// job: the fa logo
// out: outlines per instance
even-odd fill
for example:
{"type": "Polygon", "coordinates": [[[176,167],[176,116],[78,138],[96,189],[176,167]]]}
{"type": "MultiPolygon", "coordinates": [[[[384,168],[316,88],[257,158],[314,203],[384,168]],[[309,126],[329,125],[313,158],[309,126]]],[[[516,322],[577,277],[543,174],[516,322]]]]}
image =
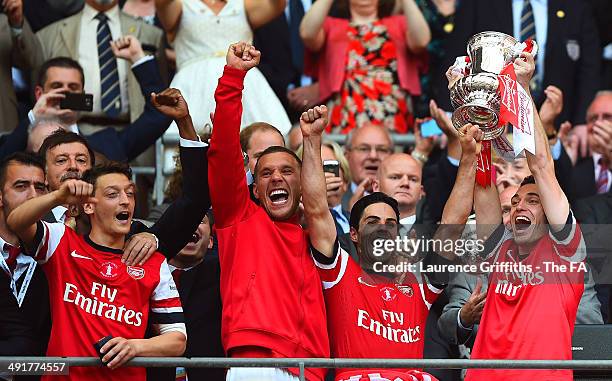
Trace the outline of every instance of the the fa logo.
{"type": "Polygon", "coordinates": [[[381,296],[384,301],[389,302],[394,300],[398,297],[397,296],[395,289],[391,287],[383,287],[379,290],[381,291],[381,296]]]}
{"type": "Polygon", "coordinates": [[[118,265],[112,262],[106,262],[101,265],[100,269],[100,273],[104,278],[108,279],[112,279],[117,277],[118,275],[118,265]]]}

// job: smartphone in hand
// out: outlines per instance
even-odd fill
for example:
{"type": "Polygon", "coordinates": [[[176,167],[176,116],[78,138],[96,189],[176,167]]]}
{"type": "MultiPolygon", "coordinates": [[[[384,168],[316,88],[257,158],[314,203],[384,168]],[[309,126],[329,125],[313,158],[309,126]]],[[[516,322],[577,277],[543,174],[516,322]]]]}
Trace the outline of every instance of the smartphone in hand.
{"type": "Polygon", "coordinates": [[[337,177],[339,177],[339,162],[336,160],[325,160],[323,163],[323,168],[324,172],[328,172],[333,174],[337,177]]]}
{"type": "Polygon", "coordinates": [[[60,100],[60,109],[68,109],[76,111],[86,111],[91,112],[93,109],[93,95],[84,93],[65,93],[65,98],[60,100]]]}

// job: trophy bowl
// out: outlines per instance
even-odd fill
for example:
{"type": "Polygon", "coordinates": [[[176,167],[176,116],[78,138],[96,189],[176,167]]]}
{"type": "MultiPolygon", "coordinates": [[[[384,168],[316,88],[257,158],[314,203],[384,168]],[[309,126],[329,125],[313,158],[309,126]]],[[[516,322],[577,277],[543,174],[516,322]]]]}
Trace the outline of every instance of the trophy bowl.
{"type": "Polygon", "coordinates": [[[458,129],[469,123],[476,125],[483,131],[485,140],[492,140],[500,136],[504,130],[504,125],[498,127],[500,107],[500,99],[497,92],[498,84],[498,80],[496,74],[486,73],[479,73],[466,76],[458,80],[450,90],[451,100],[454,110],[452,117],[453,126],[458,129]]]}

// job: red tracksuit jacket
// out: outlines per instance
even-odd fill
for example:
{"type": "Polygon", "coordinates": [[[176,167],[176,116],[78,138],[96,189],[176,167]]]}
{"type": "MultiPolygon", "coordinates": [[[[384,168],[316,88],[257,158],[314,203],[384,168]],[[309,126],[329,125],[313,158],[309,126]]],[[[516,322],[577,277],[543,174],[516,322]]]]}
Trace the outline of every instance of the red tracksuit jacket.
{"type": "MultiPolygon", "coordinates": [[[[325,306],[322,293],[321,282],[310,254],[307,235],[297,221],[278,222],[271,219],[263,208],[252,201],[246,181],[242,153],[239,141],[239,133],[241,121],[243,80],[246,72],[226,66],[215,93],[216,106],[213,131],[208,156],[210,193],[215,217],[215,224],[218,237],[221,278],[220,290],[223,304],[222,321],[222,339],[225,351],[234,357],[329,357],[329,344],[326,326],[325,306]]],[[[326,371],[322,369],[307,369],[308,380],[322,380],[326,371]]]]}

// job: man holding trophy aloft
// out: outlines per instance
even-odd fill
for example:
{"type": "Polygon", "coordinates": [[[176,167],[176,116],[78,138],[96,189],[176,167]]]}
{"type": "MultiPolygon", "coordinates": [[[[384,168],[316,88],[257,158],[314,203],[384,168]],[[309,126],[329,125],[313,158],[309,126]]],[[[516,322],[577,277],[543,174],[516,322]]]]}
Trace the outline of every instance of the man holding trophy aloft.
{"type": "MultiPolygon", "coordinates": [[[[461,224],[473,206],[476,213],[478,238],[485,239],[484,249],[480,254],[483,260],[496,264],[509,264],[514,266],[496,268],[516,268],[518,264],[530,270],[497,270],[489,274],[489,285],[479,330],[472,353],[472,359],[544,359],[567,360],[572,359],[571,342],[577,309],[584,287],[584,268],[585,248],[581,232],[570,209],[569,203],[555,176],[553,160],[543,127],[530,95],[529,83],[535,69],[534,56],[528,49],[512,56],[511,52],[505,56],[482,55],[469,47],[471,70],[486,67],[490,63],[511,62],[498,73],[489,73],[484,80],[461,75],[455,67],[450,70],[451,94],[463,96],[452,99],[456,108],[454,118],[455,126],[460,130],[463,150],[458,176],[442,218],[443,222],[449,224],[461,224]],[[519,152],[505,147],[507,152],[526,155],[529,168],[534,176],[524,180],[511,201],[511,228],[504,228],[498,193],[482,165],[486,163],[485,151],[487,138],[497,150],[497,144],[509,142],[492,140],[503,136],[505,122],[512,122],[514,129],[514,146],[519,152]]],[[[572,380],[572,370],[516,370],[470,369],[465,377],[467,381],[482,380],[572,380]]],[[[512,38],[496,32],[495,38],[512,38]]]]}

